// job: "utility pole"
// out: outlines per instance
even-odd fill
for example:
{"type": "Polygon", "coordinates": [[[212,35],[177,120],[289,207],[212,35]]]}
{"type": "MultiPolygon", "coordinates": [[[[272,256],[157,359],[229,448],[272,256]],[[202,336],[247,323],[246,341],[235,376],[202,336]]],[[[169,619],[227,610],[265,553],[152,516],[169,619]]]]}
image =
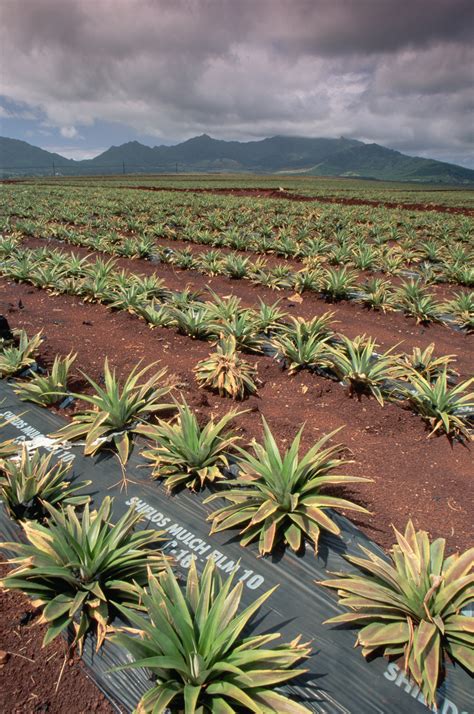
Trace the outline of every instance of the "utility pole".
{"type": "Polygon", "coordinates": [[[56,174],[55,169],[55,163],[53,160],[53,176],[57,175],[56,174]]]}
{"type": "Polygon", "coordinates": [[[125,163],[124,161],[122,162],[123,166],[123,173],[125,176],[125,163]]]}
{"type": "Polygon", "coordinates": [[[176,175],[178,172],[178,164],[176,161],[176,175]]]}

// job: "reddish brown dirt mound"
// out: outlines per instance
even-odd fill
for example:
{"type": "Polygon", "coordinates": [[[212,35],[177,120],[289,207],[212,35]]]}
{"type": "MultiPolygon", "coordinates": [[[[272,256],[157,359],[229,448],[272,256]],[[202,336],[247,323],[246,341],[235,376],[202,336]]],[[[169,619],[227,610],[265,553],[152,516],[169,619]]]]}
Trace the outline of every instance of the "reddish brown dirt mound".
{"type": "MultiPolygon", "coordinates": [[[[115,710],[87,676],[79,658],[69,658],[65,641],[60,637],[45,648],[41,648],[46,626],[37,625],[37,614],[28,598],[18,593],[10,592],[0,595],[0,710],[6,714],[87,714],[112,714],[115,710]]],[[[0,565],[0,576],[6,575],[7,570],[6,565],[0,565]]]]}

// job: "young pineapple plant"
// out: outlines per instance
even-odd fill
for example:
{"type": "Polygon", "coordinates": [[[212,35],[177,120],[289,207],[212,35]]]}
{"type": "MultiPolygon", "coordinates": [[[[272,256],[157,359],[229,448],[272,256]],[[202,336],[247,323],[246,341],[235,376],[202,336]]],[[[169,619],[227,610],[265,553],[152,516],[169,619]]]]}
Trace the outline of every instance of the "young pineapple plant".
{"type": "Polygon", "coordinates": [[[424,350],[418,347],[413,348],[411,354],[404,354],[400,359],[401,364],[407,369],[407,374],[410,374],[412,370],[420,374],[428,380],[436,379],[446,368],[448,376],[455,376],[457,373],[450,366],[455,359],[456,355],[447,355],[436,357],[434,355],[435,344],[431,343],[424,350]]]}
{"type": "Polygon", "coordinates": [[[346,556],[348,561],[359,569],[354,573],[336,573],[338,578],[320,582],[324,586],[335,589],[340,597],[339,604],[347,607],[350,611],[330,619],[327,624],[347,624],[361,627],[355,644],[362,646],[362,654],[366,657],[378,652],[386,655],[403,657],[405,670],[420,688],[429,707],[436,706],[436,693],[442,678],[446,654],[474,674],[474,654],[473,641],[474,617],[464,612],[474,599],[474,547],[460,554],[445,557],[445,540],[440,538],[430,542],[427,531],[416,531],[410,520],[403,534],[394,529],[397,543],[393,546],[389,562],[361,546],[364,557],[346,556]]]}
{"type": "Polygon", "coordinates": [[[113,302],[115,299],[115,291],[112,277],[108,275],[94,274],[89,274],[80,282],[80,292],[79,294],[83,296],[85,302],[113,302]]]}
{"type": "Polygon", "coordinates": [[[291,288],[293,283],[293,275],[287,266],[277,266],[273,268],[258,269],[252,270],[251,280],[260,285],[276,290],[291,288]]]}
{"type": "Polygon", "coordinates": [[[179,332],[194,339],[207,340],[216,333],[213,327],[212,319],[207,305],[199,304],[190,304],[181,308],[173,307],[170,308],[170,313],[172,317],[172,324],[176,325],[179,332]]]}
{"type": "Polygon", "coordinates": [[[89,260],[87,256],[82,258],[77,254],[72,252],[67,255],[67,273],[69,276],[78,277],[82,276],[86,270],[89,260]]]}
{"type": "Polygon", "coordinates": [[[472,438],[469,429],[469,410],[474,410],[474,392],[466,392],[474,381],[474,377],[450,387],[448,381],[447,367],[445,366],[433,382],[415,371],[408,375],[411,386],[415,390],[405,389],[404,395],[414,409],[429,423],[432,428],[430,436],[439,431],[444,431],[450,438],[459,437],[465,437],[469,442],[472,438]]]}
{"type": "Polygon", "coordinates": [[[375,354],[377,345],[374,339],[361,335],[352,340],[345,336],[341,336],[342,343],[331,349],[331,367],[341,381],[348,382],[350,395],[368,393],[372,394],[382,407],[384,403],[382,392],[388,379],[396,379],[405,376],[407,370],[400,362],[399,357],[392,354],[396,346],[379,355],[375,354]]]}
{"type": "Polygon", "coordinates": [[[6,237],[0,234],[0,257],[5,259],[14,253],[18,247],[21,241],[21,234],[17,233],[12,233],[6,237]]]}
{"type": "Polygon", "coordinates": [[[88,263],[86,267],[84,277],[81,282],[81,292],[86,302],[111,302],[115,299],[114,280],[116,261],[112,258],[106,261],[98,259],[92,263],[88,263]]]}
{"type": "Polygon", "coordinates": [[[142,237],[138,238],[126,238],[122,243],[117,246],[116,253],[118,255],[124,256],[132,259],[136,258],[147,259],[153,254],[155,247],[155,241],[150,237],[142,237]]]}
{"type": "Polygon", "coordinates": [[[246,395],[257,393],[257,372],[256,368],[240,357],[237,351],[235,337],[231,335],[221,338],[216,345],[216,351],[210,354],[208,358],[200,361],[194,369],[199,386],[218,392],[220,396],[228,396],[236,400],[243,400],[246,395]]]}
{"type": "Polygon", "coordinates": [[[329,326],[333,313],[326,313],[322,316],[313,318],[310,322],[300,318],[290,317],[291,321],[281,333],[277,333],[270,341],[276,352],[276,358],[285,361],[290,375],[301,369],[305,368],[314,369],[318,367],[328,367],[330,363],[330,351],[328,343],[330,332],[329,326]]]}
{"type": "Polygon", "coordinates": [[[196,262],[198,270],[210,276],[215,276],[225,271],[225,264],[223,258],[223,254],[218,250],[213,250],[200,253],[196,262]]]}
{"type": "Polygon", "coordinates": [[[93,262],[86,265],[85,275],[95,278],[96,277],[102,277],[111,278],[117,266],[117,261],[113,258],[106,260],[99,258],[93,262]]]}
{"type": "Polygon", "coordinates": [[[116,288],[114,292],[114,298],[109,307],[113,309],[126,311],[132,314],[139,314],[143,306],[146,305],[148,298],[147,292],[140,283],[133,283],[124,287],[122,286],[116,288]]]}
{"type": "Polygon", "coordinates": [[[253,259],[249,266],[249,270],[248,277],[252,280],[258,282],[263,275],[266,274],[267,260],[259,256],[254,258],[253,259]]]}
{"type": "Polygon", "coordinates": [[[432,285],[438,282],[442,282],[442,273],[439,267],[425,261],[424,261],[418,265],[418,274],[420,279],[427,285],[432,285]]]}
{"type": "Polygon", "coordinates": [[[112,500],[107,496],[97,511],[91,511],[87,503],[80,520],[72,506],[68,506],[62,511],[46,505],[49,516],[48,527],[32,521],[22,522],[27,543],[2,543],[1,546],[18,554],[8,562],[15,567],[0,583],[7,590],[19,590],[34,598],[36,604],[42,608],[41,623],[46,623],[48,627],[42,644],[47,645],[69,626],[74,627],[75,635],[72,645],[82,650],[85,636],[93,630],[97,635],[97,651],[103,642],[112,620],[120,605],[135,608],[141,607],[136,586],[145,585],[149,574],[156,575],[165,567],[165,557],[154,547],[163,540],[161,534],[155,530],[141,530],[134,532],[141,517],[132,507],[116,523],[112,522],[112,500]]]}
{"type": "Polygon", "coordinates": [[[172,291],[167,299],[171,307],[177,308],[179,309],[186,308],[192,305],[198,304],[201,297],[201,294],[199,290],[194,291],[186,287],[185,289],[179,292],[173,293],[172,291]]]}
{"type": "Polygon", "coordinates": [[[344,241],[331,249],[328,257],[328,261],[331,265],[335,265],[335,266],[347,264],[351,262],[352,254],[351,250],[348,244],[344,241]]]}
{"type": "Polygon", "coordinates": [[[130,453],[132,436],[139,424],[152,415],[173,409],[175,405],[162,401],[172,391],[172,386],[164,382],[166,367],[146,378],[145,375],[154,367],[156,362],[140,370],[140,364],[134,368],[121,386],[114,370],[110,371],[107,358],[104,365],[104,387],[102,387],[84,373],[84,376],[95,391],[94,395],[78,394],[74,395],[91,406],[73,415],[72,422],[62,428],[52,436],[60,440],[69,440],[85,439],[84,454],[93,455],[106,444],[110,442],[116,447],[122,465],[126,463],[130,453]]]}
{"type": "Polygon", "coordinates": [[[332,301],[337,301],[347,299],[356,287],[355,280],[357,276],[355,272],[344,267],[340,269],[327,269],[322,274],[320,286],[320,290],[327,300],[332,301]]]}
{"type": "Polygon", "coordinates": [[[14,334],[16,339],[16,344],[4,346],[0,353],[0,378],[17,375],[20,372],[34,364],[36,355],[42,340],[42,333],[40,332],[29,339],[25,330],[14,330],[14,334]]]}
{"type": "Polygon", "coordinates": [[[2,262],[1,270],[4,275],[18,282],[29,282],[32,274],[39,263],[37,255],[34,251],[28,251],[30,252],[16,250],[14,254],[10,256],[2,262]]]}
{"type": "Polygon", "coordinates": [[[434,240],[426,240],[420,244],[421,255],[424,259],[434,263],[441,262],[446,258],[446,253],[442,245],[440,245],[438,241],[434,240]]]}
{"type": "Polygon", "coordinates": [[[396,291],[396,299],[398,304],[405,314],[415,318],[417,323],[426,323],[439,321],[440,317],[440,307],[433,295],[427,292],[426,288],[418,281],[411,280],[402,284],[400,288],[396,291]]]}
{"type": "MultiPolygon", "coordinates": [[[[172,294],[173,294],[171,290],[167,288],[163,279],[158,277],[154,274],[150,275],[134,275],[135,284],[138,284],[142,289],[148,299],[156,298],[162,301],[169,300],[172,294]]],[[[127,274],[130,280],[131,274],[127,274]]]]}
{"type": "Polygon", "coordinates": [[[368,245],[361,245],[352,255],[352,261],[355,267],[360,270],[374,271],[374,270],[378,269],[379,259],[379,252],[375,247],[368,245]]]}
{"type": "Polygon", "coordinates": [[[56,356],[50,374],[45,375],[34,374],[29,382],[16,382],[14,390],[22,400],[36,403],[42,406],[49,406],[64,400],[68,394],[68,381],[70,370],[75,360],[77,355],[71,353],[63,358],[56,356]]]}
{"type": "Polygon", "coordinates": [[[470,263],[464,261],[456,261],[445,266],[444,275],[447,281],[468,287],[474,287],[474,269],[470,263]]]}
{"type": "Polygon", "coordinates": [[[258,331],[258,320],[254,312],[248,309],[241,309],[230,317],[215,317],[212,326],[214,333],[218,334],[222,337],[234,337],[237,348],[249,352],[260,353],[262,350],[262,339],[258,331]]]}
{"type": "Polygon", "coordinates": [[[317,269],[310,269],[306,268],[295,273],[294,276],[293,287],[296,293],[300,294],[306,291],[312,291],[316,292],[320,290],[321,282],[321,271],[317,269]]]}
{"type": "Polygon", "coordinates": [[[10,516],[16,520],[29,520],[46,521],[48,514],[45,504],[58,507],[63,507],[67,505],[82,506],[89,502],[89,495],[78,495],[77,492],[90,485],[91,481],[76,482],[67,480],[67,476],[71,468],[69,464],[59,462],[52,464],[52,454],[46,455],[36,451],[31,455],[26,445],[23,445],[19,457],[15,458],[5,458],[0,461],[0,496],[10,516]]]}
{"type": "Polygon", "coordinates": [[[258,332],[267,335],[271,334],[273,332],[278,332],[284,328],[284,321],[288,314],[279,308],[280,300],[278,300],[272,304],[265,303],[261,298],[259,298],[260,306],[255,315],[256,319],[255,327],[258,332]]]}
{"type": "Polygon", "coordinates": [[[474,292],[458,292],[460,293],[455,293],[453,299],[440,306],[440,310],[449,314],[459,326],[469,332],[474,332],[474,292]]]}
{"type": "Polygon", "coordinates": [[[178,406],[178,413],[173,424],[161,420],[158,425],[144,425],[138,430],[142,435],[154,442],[152,446],[141,453],[153,463],[153,478],[162,479],[167,490],[171,491],[178,487],[185,486],[194,491],[225,477],[222,469],[228,466],[227,455],[239,437],[227,430],[227,425],[237,416],[237,412],[231,411],[217,422],[212,419],[208,421],[204,427],[200,426],[196,417],[185,402],[178,406]]]}
{"type": "Polygon", "coordinates": [[[281,233],[275,243],[275,253],[286,258],[295,257],[299,257],[299,249],[297,241],[290,236],[284,233],[281,233]]]}
{"type": "Polygon", "coordinates": [[[169,262],[181,269],[186,270],[196,269],[198,266],[198,261],[195,256],[193,252],[190,248],[185,248],[181,250],[175,250],[170,254],[165,262],[169,262]]]}
{"type": "Polygon", "coordinates": [[[147,322],[150,328],[159,327],[169,327],[173,322],[173,313],[169,306],[154,299],[150,301],[146,301],[137,308],[137,314],[147,322]]]}
{"type": "Polygon", "coordinates": [[[206,304],[210,316],[213,321],[217,322],[221,320],[232,320],[233,317],[241,311],[241,299],[234,295],[229,295],[222,297],[209,288],[209,292],[212,299],[207,301],[206,304]]]}
{"type": "Polygon", "coordinates": [[[248,277],[250,258],[241,256],[238,254],[232,254],[227,256],[223,264],[224,273],[233,279],[242,279],[248,277]]]}
{"type": "Polygon", "coordinates": [[[375,310],[382,310],[384,313],[395,309],[395,298],[392,290],[390,281],[377,278],[371,278],[364,283],[361,287],[362,295],[356,300],[369,308],[375,310]]]}
{"type": "Polygon", "coordinates": [[[317,555],[320,532],[326,530],[338,536],[340,529],[326,509],[348,509],[366,513],[366,509],[346,499],[331,495],[325,495],[321,492],[326,486],[351,484],[368,480],[363,478],[340,474],[337,470],[347,462],[337,457],[340,446],[325,446],[336,432],[324,436],[301,457],[299,451],[303,427],[298,433],[290,446],[282,455],[267,422],[263,420],[264,436],[263,443],[252,442],[253,454],[237,446],[238,461],[241,472],[237,478],[228,482],[230,488],[208,498],[206,503],[222,497],[228,503],[211,514],[207,520],[212,520],[212,533],[236,527],[240,528],[241,545],[245,546],[257,539],[261,555],[269,554],[281,540],[296,552],[300,550],[305,538],[312,544],[317,555]]]}
{"type": "Polygon", "coordinates": [[[134,661],[116,669],[147,668],[153,675],[153,684],[140,701],[139,710],[145,714],[164,711],[168,708],[192,714],[202,712],[231,714],[236,711],[263,712],[290,712],[294,714],[310,714],[305,707],[277,692],[273,689],[305,672],[294,668],[298,662],[309,655],[310,649],[297,638],[288,644],[267,645],[281,638],[278,633],[259,635],[248,634],[251,623],[262,604],[270,597],[272,591],[267,591],[239,613],[243,582],[235,584],[233,573],[222,583],[214,561],[209,559],[200,577],[193,560],[189,569],[184,592],[170,567],[158,578],[151,576],[147,588],[138,591],[148,617],[143,617],[128,608],[119,608],[140,634],[139,638],[120,633],[112,637],[113,642],[130,653],[134,661]]]}
{"type": "Polygon", "coordinates": [[[54,290],[58,284],[60,284],[65,276],[67,268],[67,265],[58,265],[53,263],[49,264],[46,261],[44,264],[38,265],[32,273],[30,279],[33,285],[40,288],[54,290]]]}
{"type": "Polygon", "coordinates": [[[382,253],[381,258],[381,271],[389,275],[398,275],[404,266],[404,256],[398,246],[389,249],[382,253]]]}
{"type": "Polygon", "coordinates": [[[317,266],[321,260],[323,260],[329,251],[330,245],[327,240],[319,236],[311,237],[305,238],[302,247],[302,253],[305,257],[304,262],[309,265],[317,266]]]}

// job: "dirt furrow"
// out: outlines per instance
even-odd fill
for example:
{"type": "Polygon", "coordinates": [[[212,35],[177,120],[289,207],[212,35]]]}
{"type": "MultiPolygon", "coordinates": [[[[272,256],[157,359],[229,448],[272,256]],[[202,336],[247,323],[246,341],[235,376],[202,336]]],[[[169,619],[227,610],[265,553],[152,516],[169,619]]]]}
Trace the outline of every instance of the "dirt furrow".
{"type": "MultiPolygon", "coordinates": [[[[399,351],[410,352],[415,345],[425,349],[433,341],[438,355],[454,354],[458,357],[456,367],[462,377],[472,376],[473,370],[473,336],[438,324],[417,325],[414,319],[405,316],[399,312],[381,313],[367,309],[351,301],[343,301],[332,304],[312,293],[304,293],[301,297],[288,290],[276,291],[253,284],[247,280],[234,280],[221,276],[206,276],[196,271],[182,270],[168,264],[156,263],[140,259],[116,258],[118,267],[135,273],[152,274],[163,279],[171,290],[184,290],[187,286],[194,290],[205,291],[209,288],[220,295],[235,295],[241,299],[243,307],[259,307],[259,297],[266,303],[273,303],[280,298],[280,307],[291,315],[310,319],[327,311],[333,312],[337,330],[353,339],[357,335],[365,333],[375,338],[382,349],[388,349],[399,343],[399,351]]],[[[34,248],[48,246],[67,252],[73,251],[82,256],[104,257],[104,254],[87,249],[42,239],[28,238],[23,243],[24,247],[34,248]]]]}

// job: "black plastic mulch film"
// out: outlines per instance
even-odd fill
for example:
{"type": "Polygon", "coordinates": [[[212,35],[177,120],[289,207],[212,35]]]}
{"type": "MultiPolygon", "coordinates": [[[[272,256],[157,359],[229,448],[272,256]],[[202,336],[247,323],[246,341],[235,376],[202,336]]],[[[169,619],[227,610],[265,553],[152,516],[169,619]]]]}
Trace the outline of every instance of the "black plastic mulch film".
{"type": "MultiPolygon", "coordinates": [[[[281,641],[289,641],[299,634],[312,643],[312,655],[304,665],[310,672],[282,689],[290,698],[301,702],[312,711],[328,714],[421,714],[428,711],[417,688],[395,664],[382,657],[366,662],[359,648],[354,648],[357,631],[322,624],[324,620],[341,612],[333,592],[314,583],[328,577],[328,571],[348,570],[352,567],[342,558],[344,554],[359,554],[358,544],[362,544],[382,555],[381,550],[344,517],[334,515],[342,530],[340,538],[322,535],[318,558],[311,549],[298,556],[290,552],[258,559],[256,547],[242,548],[235,536],[225,532],[209,536],[209,524],[205,519],[212,507],[203,505],[204,495],[183,492],[169,497],[158,482],[151,480],[149,468],[138,468],[146,463],[135,447],[127,467],[127,490],[122,489],[123,475],[118,459],[109,451],[92,458],[83,456],[81,447],[77,445],[56,453],[59,458],[72,461],[75,477],[90,479],[93,498],[97,506],[105,495],[114,496],[114,515],[118,518],[133,502],[143,515],[143,527],[154,527],[167,533],[166,552],[174,554],[177,570],[184,574],[193,555],[201,571],[207,558],[214,557],[223,577],[239,565],[235,577],[244,581],[242,604],[246,605],[274,585],[280,585],[261,609],[255,622],[255,632],[278,631],[282,636],[281,641]]],[[[126,661],[126,653],[107,642],[97,655],[90,637],[86,641],[83,658],[93,681],[121,711],[131,711],[152,682],[144,670],[110,673],[111,668],[126,661]]],[[[28,441],[54,431],[64,423],[63,419],[40,407],[21,402],[6,382],[0,382],[0,419],[14,419],[1,429],[1,439],[18,438],[28,441]]],[[[448,665],[447,676],[439,691],[439,713],[444,714],[473,714],[473,679],[461,667],[448,665]]],[[[0,505],[0,535],[2,540],[17,540],[20,531],[0,505]]]]}

